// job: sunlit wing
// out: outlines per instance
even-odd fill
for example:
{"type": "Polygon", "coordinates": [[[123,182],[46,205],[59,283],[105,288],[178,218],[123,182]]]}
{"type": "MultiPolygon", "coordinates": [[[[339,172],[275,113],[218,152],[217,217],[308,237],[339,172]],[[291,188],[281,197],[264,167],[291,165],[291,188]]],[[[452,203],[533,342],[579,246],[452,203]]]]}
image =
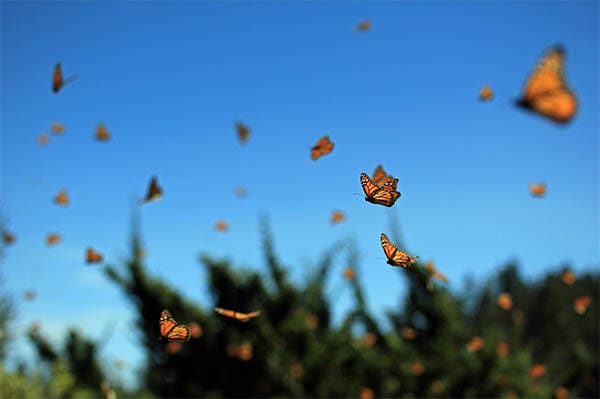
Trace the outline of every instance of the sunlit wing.
{"type": "Polygon", "coordinates": [[[255,311],[248,313],[244,313],[231,310],[222,308],[216,307],[215,312],[227,317],[236,319],[237,320],[242,322],[246,322],[255,317],[259,315],[260,315],[260,311],[255,311]]]}
{"type": "Polygon", "coordinates": [[[319,139],[315,145],[311,149],[311,159],[316,160],[322,156],[331,153],[334,147],[334,145],[330,140],[328,136],[324,136],[319,139]]]}

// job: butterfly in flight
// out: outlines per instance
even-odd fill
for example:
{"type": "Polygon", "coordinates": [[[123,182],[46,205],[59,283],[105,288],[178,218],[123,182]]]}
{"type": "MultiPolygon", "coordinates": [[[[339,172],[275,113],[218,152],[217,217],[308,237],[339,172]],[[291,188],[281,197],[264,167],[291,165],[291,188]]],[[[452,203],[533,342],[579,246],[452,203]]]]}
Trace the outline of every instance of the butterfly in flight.
{"type": "Polygon", "coordinates": [[[367,20],[361,22],[356,26],[356,30],[360,32],[365,32],[370,30],[372,26],[371,22],[367,20]]]}
{"type": "Polygon", "coordinates": [[[564,56],[565,52],[562,47],[556,46],[548,51],[538,63],[529,77],[523,90],[522,97],[515,102],[518,106],[550,119],[558,123],[566,123],[575,115],[577,108],[577,98],[567,85],[564,79],[564,56]]]}
{"type": "Polygon", "coordinates": [[[227,317],[236,319],[237,320],[243,322],[248,322],[250,319],[260,315],[260,311],[255,311],[248,313],[244,313],[226,309],[218,307],[216,307],[215,312],[227,317]]]}
{"type": "Polygon", "coordinates": [[[239,139],[241,143],[245,143],[248,139],[250,134],[250,130],[248,126],[245,125],[241,122],[236,122],[235,126],[238,136],[239,139]]]}
{"type": "Polygon", "coordinates": [[[52,132],[53,133],[57,135],[62,135],[65,131],[65,126],[59,123],[53,123],[50,128],[52,132]]]}
{"type": "Polygon", "coordinates": [[[417,261],[419,257],[411,257],[405,252],[400,250],[394,245],[390,242],[387,236],[383,233],[381,233],[380,239],[383,250],[388,260],[387,263],[393,266],[401,266],[404,268],[406,268],[417,261]]]}
{"type": "Polygon", "coordinates": [[[96,140],[103,142],[109,141],[110,139],[110,134],[105,125],[101,123],[102,124],[98,124],[96,129],[95,136],[96,140]]]}
{"type": "Polygon", "coordinates": [[[346,218],[344,213],[340,211],[336,211],[332,212],[330,219],[331,224],[336,224],[341,222],[345,220],[346,218]]]}
{"type": "Polygon", "coordinates": [[[91,247],[86,248],[86,261],[88,264],[101,262],[103,258],[102,254],[96,251],[91,247]]]}
{"type": "Polygon", "coordinates": [[[55,66],[53,76],[52,83],[53,81],[52,89],[54,93],[58,93],[65,85],[71,82],[77,78],[77,75],[73,75],[68,78],[64,80],[63,81],[61,64],[57,63],[55,66]]]}
{"type": "Polygon", "coordinates": [[[311,159],[316,160],[322,156],[331,153],[334,147],[334,143],[332,143],[327,135],[319,139],[315,145],[311,149],[311,159]]]}
{"type": "Polygon", "coordinates": [[[146,203],[148,202],[160,200],[162,197],[162,192],[163,194],[162,188],[158,185],[157,181],[157,177],[153,176],[149,185],[146,197],[141,200],[142,203],[146,203]]]}
{"type": "Polygon", "coordinates": [[[378,186],[364,171],[360,176],[361,185],[366,196],[365,199],[368,202],[389,207],[393,206],[396,201],[401,195],[401,193],[395,190],[395,184],[389,184],[386,186],[378,186]]]}
{"type": "Polygon", "coordinates": [[[50,138],[47,134],[43,133],[41,133],[37,138],[37,140],[38,144],[42,145],[46,145],[49,143],[50,139],[50,138]]]}
{"type": "Polygon", "coordinates": [[[7,245],[13,244],[15,240],[15,236],[11,233],[7,231],[3,231],[2,234],[2,238],[3,242],[7,245]]]}
{"type": "Polygon", "coordinates": [[[161,313],[159,321],[159,326],[161,338],[166,338],[169,342],[184,343],[190,340],[191,333],[189,327],[185,325],[177,323],[169,311],[165,309],[161,313]]]}
{"type": "Polygon", "coordinates": [[[46,244],[47,246],[51,246],[56,244],[62,241],[62,238],[60,234],[54,233],[52,233],[48,235],[46,239],[46,244]]]}
{"type": "Polygon", "coordinates": [[[220,232],[224,232],[228,231],[229,227],[227,223],[221,220],[215,223],[215,230],[220,232]]]}
{"type": "Polygon", "coordinates": [[[490,87],[486,85],[481,89],[479,97],[480,101],[488,101],[494,98],[494,94],[490,87]]]}
{"type": "Polygon", "coordinates": [[[591,297],[587,295],[586,296],[578,297],[575,299],[573,304],[575,312],[579,314],[580,315],[584,315],[587,309],[591,302],[591,297]]]}
{"type": "Polygon", "coordinates": [[[58,205],[64,206],[68,206],[70,202],[70,200],[66,191],[67,190],[61,190],[54,198],[54,202],[58,205]]]}
{"type": "Polygon", "coordinates": [[[543,183],[537,184],[530,184],[529,186],[529,190],[532,196],[538,197],[542,197],[545,196],[546,192],[546,184],[542,182],[543,183]]]}

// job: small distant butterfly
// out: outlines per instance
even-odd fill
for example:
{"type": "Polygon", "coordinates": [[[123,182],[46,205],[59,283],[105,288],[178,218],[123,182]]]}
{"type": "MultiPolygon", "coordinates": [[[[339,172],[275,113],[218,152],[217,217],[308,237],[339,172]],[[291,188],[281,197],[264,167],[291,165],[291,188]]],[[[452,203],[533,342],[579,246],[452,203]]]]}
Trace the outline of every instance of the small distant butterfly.
{"type": "Polygon", "coordinates": [[[411,257],[405,252],[400,250],[394,245],[390,242],[387,236],[383,233],[381,233],[380,239],[383,250],[388,260],[387,263],[393,266],[401,266],[404,268],[406,268],[417,261],[419,257],[411,257]]]}
{"type": "Polygon", "coordinates": [[[389,207],[393,206],[396,201],[401,195],[401,193],[392,188],[391,190],[381,187],[377,185],[369,178],[367,174],[363,172],[360,176],[361,185],[366,196],[365,199],[368,202],[389,207]]]}
{"type": "Polygon", "coordinates": [[[102,124],[98,124],[96,129],[95,136],[96,140],[103,142],[104,141],[109,141],[110,139],[110,134],[105,125],[101,123],[102,124]]]}
{"type": "Polygon", "coordinates": [[[341,222],[345,220],[345,218],[346,218],[344,213],[340,211],[334,211],[331,216],[330,221],[332,224],[336,224],[341,222]]]}
{"type": "Polygon", "coordinates": [[[486,85],[481,89],[479,97],[480,101],[488,101],[494,98],[494,94],[490,87],[486,85]]]}
{"type": "Polygon", "coordinates": [[[33,301],[34,300],[36,296],[36,291],[26,290],[23,295],[25,300],[29,301],[33,301]]]}
{"type": "Polygon", "coordinates": [[[247,190],[243,187],[236,187],[235,191],[235,195],[239,198],[246,198],[247,196],[247,190]]]}
{"type": "Polygon", "coordinates": [[[575,312],[579,314],[580,315],[584,315],[587,310],[587,309],[591,302],[591,297],[589,296],[583,296],[575,299],[573,304],[575,312]]]}
{"type": "Polygon", "coordinates": [[[249,127],[240,122],[236,122],[235,126],[238,136],[239,139],[241,143],[245,143],[248,139],[250,134],[250,130],[249,127]]]}
{"type": "Polygon", "coordinates": [[[51,246],[56,244],[62,241],[62,238],[60,234],[54,233],[52,233],[48,235],[46,239],[46,244],[47,246],[51,246]]]}
{"type": "Polygon", "coordinates": [[[38,144],[43,145],[45,145],[44,146],[48,144],[50,140],[50,138],[47,134],[43,133],[41,133],[37,138],[37,140],[38,144]]]}
{"type": "Polygon", "coordinates": [[[217,221],[215,224],[215,230],[217,231],[224,232],[228,230],[229,228],[228,224],[226,222],[222,221],[217,221]]]}
{"type": "Polygon", "coordinates": [[[91,247],[86,248],[86,263],[90,264],[93,263],[97,263],[101,262],[103,258],[102,254],[96,251],[91,247]]]}
{"type": "Polygon", "coordinates": [[[443,282],[447,283],[448,281],[447,277],[443,274],[436,270],[434,263],[431,260],[424,265],[425,272],[426,271],[431,277],[436,278],[443,282]]]}
{"type": "Polygon", "coordinates": [[[54,198],[54,202],[58,205],[64,206],[68,206],[70,202],[70,200],[66,191],[67,190],[61,190],[54,198]]]}
{"type": "Polygon", "coordinates": [[[509,310],[512,308],[513,304],[511,295],[507,293],[501,293],[497,298],[497,304],[501,309],[505,310],[509,310]]]}
{"type": "Polygon", "coordinates": [[[50,128],[52,132],[53,133],[59,135],[63,134],[65,131],[64,125],[63,125],[59,123],[53,123],[50,128]]]}
{"type": "Polygon", "coordinates": [[[577,101],[576,97],[567,85],[564,79],[564,56],[565,52],[562,47],[558,46],[550,49],[538,63],[529,77],[525,85],[521,98],[517,100],[516,104],[520,107],[538,114],[558,123],[566,123],[575,115],[577,108],[577,101]]]}
{"type": "Polygon", "coordinates": [[[65,85],[71,82],[77,78],[77,75],[73,75],[63,81],[61,64],[57,63],[55,66],[53,76],[52,83],[53,81],[52,88],[52,89],[54,93],[58,93],[65,85]]]}
{"type": "Polygon", "coordinates": [[[11,233],[7,231],[3,231],[2,234],[2,238],[3,242],[7,245],[13,244],[15,240],[15,236],[11,233]]]}
{"type": "Polygon", "coordinates": [[[370,30],[372,26],[371,22],[367,20],[361,22],[356,26],[356,30],[360,32],[365,32],[370,30]]]}
{"type": "Polygon", "coordinates": [[[484,344],[484,343],[483,339],[478,336],[473,336],[467,345],[467,350],[470,352],[474,352],[478,351],[483,348],[484,344]]]}
{"type": "Polygon", "coordinates": [[[315,145],[311,149],[311,159],[316,160],[322,156],[331,153],[334,147],[334,143],[332,143],[327,135],[319,139],[315,145]]]}
{"type": "Polygon", "coordinates": [[[576,277],[575,276],[571,271],[567,270],[562,274],[561,279],[564,284],[571,285],[576,281],[576,277]]]}
{"type": "Polygon", "coordinates": [[[260,315],[260,311],[255,311],[248,313],[244,313],[226,309],[222,308],[216,307],[215,312],[227,317],[236,319],[237,320],[243,322],[247,322],[252,318],[256,317],[260,315]]]}
{"type": "Polygon", "coordinates": [[[533,184],[533,183],[529,185],[529,190],[532,196],[538,197],[542,197],[545,196],[546,192],[546,184],[542,182],[543,183],[537,184],[533,184]]]}
{"type": "Polygon", "coordinates": [[[166,338],[170,342],[180,343],[184,343],[190,340],[191,334],[189,327],[185,325],[177,323],[169,311],[165,309],[161,313],[159,321],[159,326],[161,338],[166,338]]]}
{"type": "Polygon", "coordinates": [[[542,376],[546,373],[546,369],[544,365],[540,364],[534,364],[530,369],[530,376],[531,380],[534,380],[542,376]]]}
{"type": "Polygon", "coordinates": [[[158,185],[157,181],[157,177],[153,176],[149,185],[147,193],[145,198],[143,200],[142,198],[142,203],[146,203],[152,201],[156,201],[162,199],[162,192],[163,194],[162,188],[158,185]]]}

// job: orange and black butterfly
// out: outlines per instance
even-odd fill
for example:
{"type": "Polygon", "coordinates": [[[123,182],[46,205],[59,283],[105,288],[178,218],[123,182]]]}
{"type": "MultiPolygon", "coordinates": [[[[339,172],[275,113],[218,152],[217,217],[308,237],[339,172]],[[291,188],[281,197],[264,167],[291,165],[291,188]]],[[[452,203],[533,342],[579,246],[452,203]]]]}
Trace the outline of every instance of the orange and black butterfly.
{"type": "Polygon", "coordinates": [[[50,128],[53,134],[60,135],[64,134],[65,130],[64,124],[63,126],[61,123],[52,123],[50,128]]]}
{"type": "Polygon", "coordinates": [[[538,197],[542,197],[545,196],[546,192],[546,184],[543,182],[539,184],[533,184],[533,183],[529,185],[529,190],[532,196],[538,197]]]}
{"type": "Polygon", "coordinates": [[[573,304],[575,312],[581,315],[584,315],[587,309],[591,302],[591,297],[587,295],[586,296],[578,297],[575,299],[573,304]]]}
{"type": "Polygon", "coordinates": [[[101,262],[103,258],[102,254],[96,251],[91,247],[86,248],[86,263],[90,264],[93,263],[97,263],[101,262]]]}
{"type": "Polygon", "coordinates": [[[368,202],[375,204],[383,205],[389,207],[393,206],[396,201],[402,194],[393,188],[391,190],[377,185],[373,181],[367,174],[363,172],[360,176],[361,185],[366,196],[365,199],[368,202]]]}
{"type": "Polygon", "coordinates": [[[221,220],[220,220],[215,223],[215,230],[217,231],[224,232],[228,231],[229,227],[227,223],[221,220]]]}
{"type": "Polygon", "coordinates": [[[236,122],[235,126],[238,136],[239,139],[241,143],[245,143],[248,139],[250,134],[250,130],[249,127],[240,122],[236,122]]]}
{"type": "Polygon", "coordinates": [[[43,133],[42,133],[38,136],[37,140],[38,144],[42,145],[46,145],[49,143],[50,139],[50,138],[47,134],[43,133]]]}
{"type": "Polygon", "coordinates": [[[73,75],[63,81],[61,64],[59,63],[58,63],[55,65],[52,82],[53,81],[52,89],[54,93],[58,93],[65,85],[71,82],[77,78],[77,75],[73,75]]]}
{"type": "Polygon", "coordinates": [[[562,47],[556,46],[548,51],[536,66],[526,82],[521,98],[517,100],[516,104],[525,109],[531,111],[548,118],[558,123],[566,123],[575,115],[577,108],[577,98],[567,85],[564,79],[564,56],[565,52],[562,47]]]}
{"type": "Polygon", "coordinates": [[[2,234],[2,238],[3,242],[7,245],[13,244],[15,240],[15,236],[11,233],[7,231],[3,231],[2,234]]]}
{"type": "Polygon", "coordinates": [[[248,313],[244,313],[226,309],[217,307],[216,306],[215,311],[216,312],[227,317],[236,319],[237,320],[243,322],[247,322],[252,318],[256,317],[260,315],[260,311],[255,311],[248,313]]]}
{"type": "Polygon", "coordinates": [[[110,134],[104,124],[100,123],[101,124],[98,124],[96,129],[95,136],[96,140],[101,141],[109,141],[110,139],[110,134]]]}
{"type": "Polygon", "coordinates": [[[361,32],[365,32],[370,30],[372,26],[371,22],[367,20],[361,22],[356,26],[356,30],[361,32]]]}
{"type": "Polygon", "coordinates": [[[190,340],[191,334],[189,327],[185,325],[177,323],[169,311],[165,309],[161,313],[159,321],[159,325],[161,338],[166,338],[169,342],[184,343],[190,340]]]}
{"type": "Polygon", "coordinates": [[[311,149],[311,159],[316,160],[322,156],[331,153],[334,147],[334,143],[332,143],[327,135],[319,139],[315,145],[311,149]]]}
{"type": "Polygon", "coordinates": [[[481,89],[479,97],[480,101],[488,101],[494,98],[494,94],[490,87],[486,85],[481,89]]]}
{"type": "Polygon", "coordinates": [[[163,194],[162,188],[158,185],[157,181],[157,177],[153,176],[149,185],[147,193],[145,198],[143,200],[142,198],[142,203],[147,203],[147,202],[160,200],[162,197],[162,192],[163,194]]]}
{"type": "Polygon", "coordinates": [[[406,253],[400,250],[394,245],[390,242],[387,236],[383,233],[381,233],[380,239],[383,250],[388,260],[387,263],[393,266],[401,266],[405,268],[416,262],[419,257],[411,257],[406,253]]]}
{"type": "Polygon", "coordinates": [[[70,200],[66,190],[61,190],[54,198],[54,202],[58,205],[64,206],[68,206],[70,202],[70,200]]]}
{"type": "Polygon", "coordinates": [[[382,188],[387,191],[395,191],[399,180],[390,175],[385,172],[381,165],[378,165],[373,174],[372,181],[378,186],[382,188]]]}
{"type": "Polygon", "coordinates": [[[330,221],[332,224],[336,224],[341,222],[345,220],[346,218],[344,213],[340,211],[335,211],[331,213],[330,221]]]}
{"type": "Polygon", "coordinates": [[[46,244],[47,246],[51,246],[56,244],[62,241],[62,238],[60,234],[55,233],[51,233],[50,235],[49,233],[46,239],[46,244]]]}

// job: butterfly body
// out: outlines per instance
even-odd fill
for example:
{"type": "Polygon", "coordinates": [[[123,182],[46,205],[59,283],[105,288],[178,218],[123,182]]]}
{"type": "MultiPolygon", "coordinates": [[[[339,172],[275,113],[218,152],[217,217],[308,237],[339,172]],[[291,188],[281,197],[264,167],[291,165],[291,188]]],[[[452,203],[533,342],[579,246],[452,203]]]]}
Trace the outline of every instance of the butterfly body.
{"type": "Polygon", "coordinates": [[[159,326],[161,338],[166,338],[169,342],[184,343],[190,340],[191,334],[189,327],[185,325],[177,323],[169,311],[165,309],[161,313],[159,321],[159,326]]]}
{"type": "Polygon", "coordinates": [[[402,251],[389,241],[388,237],[383,233],[381,233],[380,239],[383,250],[388,260],[386,263],[392,266],[401,266],[405,268],[416,262],[419,257],[410,257],[406,252],[402,251]]]}

